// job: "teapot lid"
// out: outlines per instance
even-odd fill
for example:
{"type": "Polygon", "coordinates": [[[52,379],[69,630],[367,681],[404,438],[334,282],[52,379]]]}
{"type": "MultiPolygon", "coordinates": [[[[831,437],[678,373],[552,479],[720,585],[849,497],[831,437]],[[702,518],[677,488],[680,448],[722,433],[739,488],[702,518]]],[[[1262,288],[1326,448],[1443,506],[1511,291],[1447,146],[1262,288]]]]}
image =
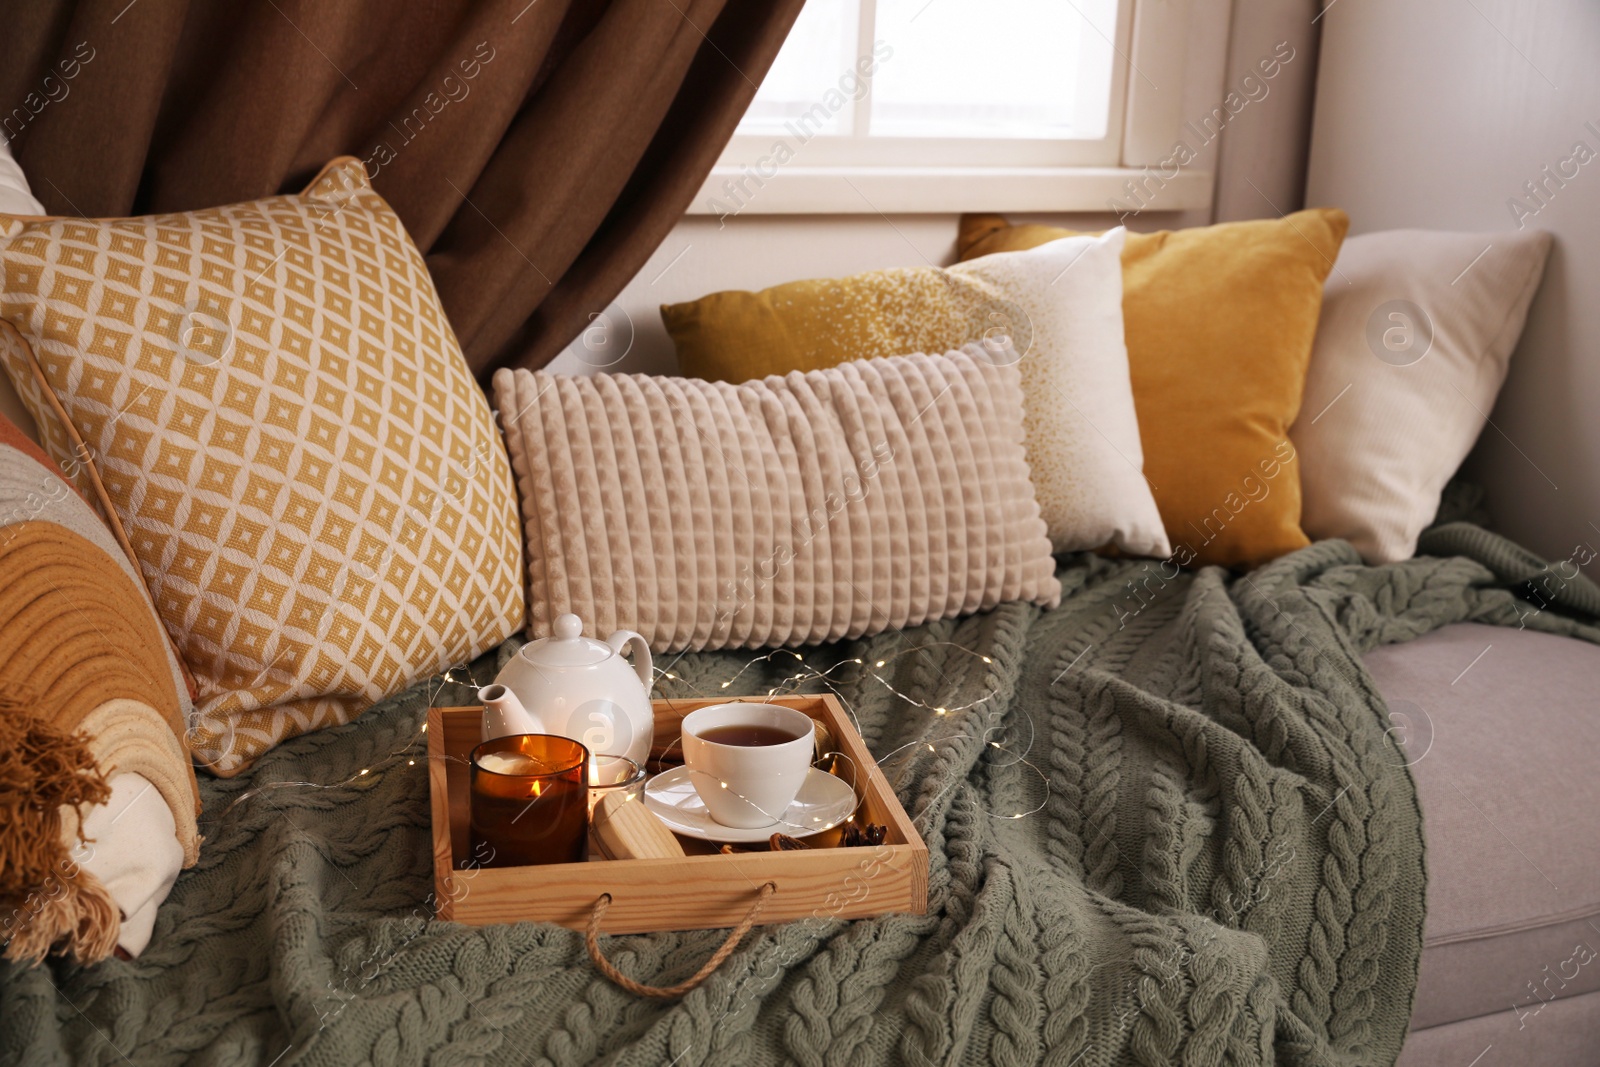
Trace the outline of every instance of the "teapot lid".
{"type": "Polygon", "coordinates": [[[576,614],[567,613],[558,616],[553,623],[553,635],[530,643],[521,650],[521,655],[537,665],[551,667],[576,667],[596,664],[616,654],[611,646],[603,642],[582,636],[582,622],[576,614]]]}

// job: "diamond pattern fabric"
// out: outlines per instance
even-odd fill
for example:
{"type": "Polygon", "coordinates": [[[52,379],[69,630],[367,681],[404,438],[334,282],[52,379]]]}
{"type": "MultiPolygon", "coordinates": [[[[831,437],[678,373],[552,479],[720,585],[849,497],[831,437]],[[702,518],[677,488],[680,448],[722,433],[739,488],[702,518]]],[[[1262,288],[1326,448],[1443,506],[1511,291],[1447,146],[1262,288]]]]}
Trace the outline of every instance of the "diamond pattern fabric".
{"type": "Polygon", "coordinates": [[[479,654],[521,627],[524,617],[518,520],[509,467],[486,401],[463,358],[420,254],[355,159],[336,159],[300,194],[171,215],[105,220],[0,216],[1,318],[15,331],[0,347],[0,360],[41,428],[47,448],[73,478],[101,480],[131,543],[158,611],[199,686],[190,740],[197,756],[219,774],[232,774],[283,738],[342,722],[421,677],[479,654]]]}

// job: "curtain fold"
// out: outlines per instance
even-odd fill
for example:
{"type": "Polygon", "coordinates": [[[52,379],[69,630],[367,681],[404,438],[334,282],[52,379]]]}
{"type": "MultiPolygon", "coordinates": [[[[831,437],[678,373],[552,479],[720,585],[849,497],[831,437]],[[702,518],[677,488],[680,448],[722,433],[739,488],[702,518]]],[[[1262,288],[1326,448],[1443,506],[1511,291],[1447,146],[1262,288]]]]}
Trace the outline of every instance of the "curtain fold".
{"type": "Polygon", "coordinates": [[[39,0],[9,14],[0,45],[0,126],[45,208],[55,214],[113,216],[193,209],[297,190],[331,157],[360,157],[423,251],[471,365],[484,378],[500,366],[542,367],[606,307],[678,220],[733,131],[801,7],[802,0],[441,0],[401,7],[379,1],[251,0],[230,5],[163,0],[39,0]]]}

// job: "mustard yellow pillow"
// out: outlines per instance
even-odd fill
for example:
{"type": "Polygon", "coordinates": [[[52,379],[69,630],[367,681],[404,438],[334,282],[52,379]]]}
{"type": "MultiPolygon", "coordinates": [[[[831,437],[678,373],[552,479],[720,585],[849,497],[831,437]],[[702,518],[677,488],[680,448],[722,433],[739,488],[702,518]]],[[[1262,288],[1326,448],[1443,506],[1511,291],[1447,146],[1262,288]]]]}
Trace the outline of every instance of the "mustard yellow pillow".
{"type": "Polygon", "coordinates": [[[102,481],[161,617],[198,685],[191,749],[218,774],[234,774],[273,744],[311,729],[346,721],[382,697],[492,647],[524,624],[521,541],[509,464],[484,395],[467,366],[420,254],[390,206],[372,190],[358,160],[334,160],[303,193],[178,214],[105,220],[0,215],[0,334],[0,359],[59,465],[102,481]]]}
{"type": "MultiPolygon", "coordinates": [[[[1144,466],[1178,563],[1254,566],[1310,543],[1300,528],[1301,500],[1298,458],[1287,432],[1299,411],[1325,283],[1349,225],[1343,211],[1315,208],[1284,217],[1146,234],[1128,233],[1123,252],[1123,311],[1131,379],[1144,451],[1144,466]]],[[[963,217],[957,246],[962,260],[1031,248],[1074,232],[1041,225],[1011,226],[999,215],[969,215],[963,217]]]]}

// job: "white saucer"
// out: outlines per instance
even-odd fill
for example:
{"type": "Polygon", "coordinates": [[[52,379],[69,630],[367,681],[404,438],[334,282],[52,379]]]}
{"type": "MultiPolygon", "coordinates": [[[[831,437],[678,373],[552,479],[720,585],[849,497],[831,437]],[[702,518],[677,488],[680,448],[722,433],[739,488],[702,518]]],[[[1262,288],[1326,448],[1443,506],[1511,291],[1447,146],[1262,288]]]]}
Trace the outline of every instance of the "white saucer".
{"type": "Polygon", "coordinates": [[[688,767],[680,766],[656,775],[645,783],[644,798],[650,811],[656,815],[674,832],[690,837],[718,843],[745,843],[766,842],[775,832],[797,837],[815,834],[831,828],[848,818],[857,805],[856,795],[848,782],[816,768],[811,769],[794,801],[776,822],[765,827],[746,829],[726,826],[712,819],[692,783],[688,767]]]}

